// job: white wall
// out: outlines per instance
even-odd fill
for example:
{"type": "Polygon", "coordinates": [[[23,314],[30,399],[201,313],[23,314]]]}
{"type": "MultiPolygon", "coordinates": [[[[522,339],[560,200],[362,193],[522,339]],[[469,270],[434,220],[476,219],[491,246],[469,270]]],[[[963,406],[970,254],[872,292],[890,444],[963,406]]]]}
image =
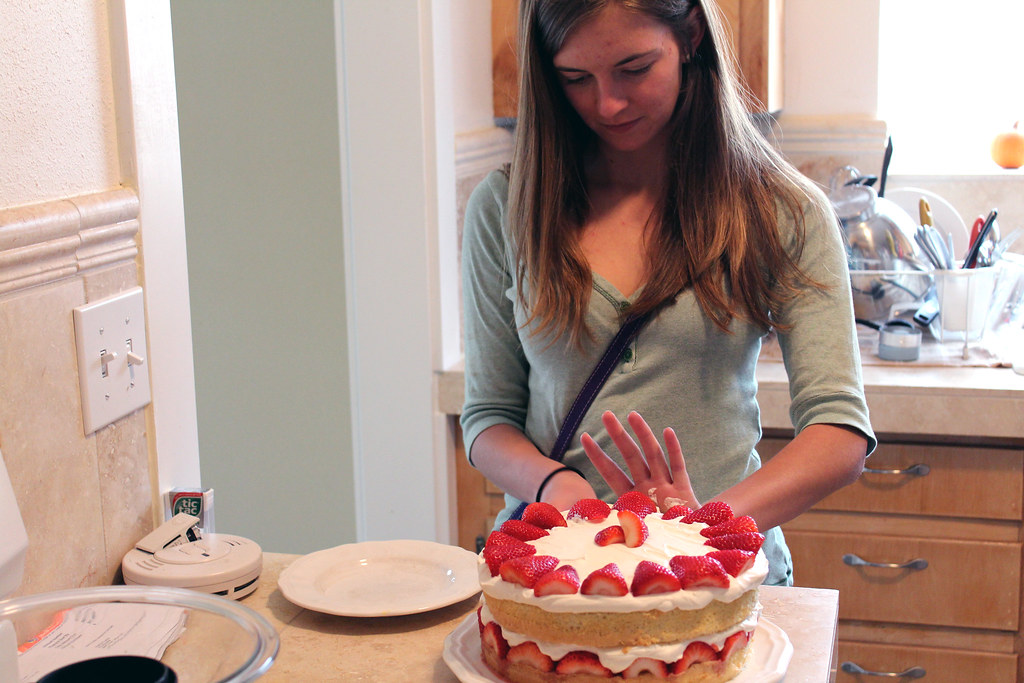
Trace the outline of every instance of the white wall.
{"type": "Polygon", "coordinates": [[[27,3],[16,0],[0,0],[4,40],[0,40],[0,159],[0,206],[9,207],[114,188],[120,184],[106,8],[93,0],[51,0],[27,3]],[[15,36],[32,39],[10,39],[15,36]]]}

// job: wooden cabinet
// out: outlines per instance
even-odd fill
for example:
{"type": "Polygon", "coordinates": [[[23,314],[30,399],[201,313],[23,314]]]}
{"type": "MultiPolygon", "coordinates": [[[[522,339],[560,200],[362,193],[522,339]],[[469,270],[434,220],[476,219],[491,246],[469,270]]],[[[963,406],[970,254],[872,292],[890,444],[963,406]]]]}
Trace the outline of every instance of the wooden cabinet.
{"type": "MultiPolygon", "coordinates": [[[[1022,502],[1024,498],[1024,450],[1015,444],[972,447],[936,444],[882,441],[858,482],[830,496],[783,528],[793,555],[796,585],[840,590],[839,663],[838,682],[875,679],[857,670],[889,674],[924,670],[927,681],[1023,681],[1018,661],[1022,648],[1022,502]]],[[[769,435],[758,448],[763,458],[770,458],[788,439],[769,435]]]]}
{"type": "MultiPolygon", "coordinates": [[[[758,112],[776,112],[782,109],[782,22],[783,0],[718,0],[718,5],[725,20],[743,79],[757,103],[751,108],[758,112]]],[[[518,95],[516,56],[517,12],[518,0],[492,0],[492,62],[494,86],[494,109],[496,118],[515,118],[518,95]]]]}

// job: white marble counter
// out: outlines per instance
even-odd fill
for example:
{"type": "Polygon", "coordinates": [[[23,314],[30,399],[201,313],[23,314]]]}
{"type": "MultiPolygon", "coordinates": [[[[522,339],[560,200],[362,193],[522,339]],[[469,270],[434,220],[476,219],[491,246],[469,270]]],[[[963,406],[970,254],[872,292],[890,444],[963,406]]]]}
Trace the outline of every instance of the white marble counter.
{"type": "MultiPolygon", "coordinates": [[[[299,556],[266,552],[259,588],[241,602],[269,619],[281,636],[279,655],[270,670],[260,681],[290,683],[297,681],[435,682],[454,683],[458,680],[442,659],[444,638],[476,608],[477,597],[425,614],[380,618],[348,618],[317,613],[294,605],[286,600],[276,586],[282,570],[299,556]]],[[[785,681],[813,683],[834,680],[838,591],[820,589],[763,587],[760,595],[764,608],[763,616],[784,630],[795,648],[785,681]]]]}

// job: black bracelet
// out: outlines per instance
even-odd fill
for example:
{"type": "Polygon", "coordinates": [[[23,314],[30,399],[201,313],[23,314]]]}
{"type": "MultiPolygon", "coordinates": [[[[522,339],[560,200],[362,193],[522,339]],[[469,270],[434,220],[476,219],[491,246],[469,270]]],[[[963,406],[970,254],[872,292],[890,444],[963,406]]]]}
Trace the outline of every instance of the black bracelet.
{"type": "Polygon", "coordinates": [[[564,471],[570,471],[575,473],[585,480],[585,477],[581,471],[571,466],[563,466],[550,472],[541,483],[537,491],[536,498],[536,502],[541,502],[541,497],[545,487],[554,476],[564,471]]]}

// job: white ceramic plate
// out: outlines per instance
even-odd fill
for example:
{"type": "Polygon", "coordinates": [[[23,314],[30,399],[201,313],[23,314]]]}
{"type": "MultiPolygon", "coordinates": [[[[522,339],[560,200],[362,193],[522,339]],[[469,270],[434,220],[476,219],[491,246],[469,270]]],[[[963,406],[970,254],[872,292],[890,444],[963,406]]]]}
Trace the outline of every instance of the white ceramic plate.
{"type": "Polygon", "coordinates": [[[419,540],[398,540],[347,544],[309,554],[297,559],[281,573],[277,584],[286,599],[301,607],[329,614],[359,617],[395,616],[434,610],[473,596],[479,591],[476,555],[459,547],[419,540]]]}
{"type": "MultiPolygon", "coordinates": [[[[731,683],[777,683],[783,680],[793,654],[793,647],[784,631],[770,621],[762,618],[759,622],[750,645],[752,649],[744,670],[731,683]]],[[[446,638],[443,653],[444,661],[462,683],[502,683],[502,679],[498,678],[486,665],[482,659],[477,618],[475,610],[446,638]]]]}
{"type": "Polygon", "coordinates": [[[925,198],[929,204],[935,226],[943,237],[948,233],[952,233],[955,253],[954,262],[963,259],[968,250],[969,234],[968,228],[963,218],[951,203],[935,193],[923,189],[910,187],[886,188],[885,197],[898,205],[912,217],[915,224],[918,224],[920,215],[919,204],[921,198],[925,198]]]}

